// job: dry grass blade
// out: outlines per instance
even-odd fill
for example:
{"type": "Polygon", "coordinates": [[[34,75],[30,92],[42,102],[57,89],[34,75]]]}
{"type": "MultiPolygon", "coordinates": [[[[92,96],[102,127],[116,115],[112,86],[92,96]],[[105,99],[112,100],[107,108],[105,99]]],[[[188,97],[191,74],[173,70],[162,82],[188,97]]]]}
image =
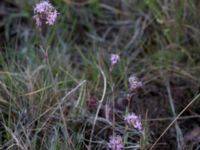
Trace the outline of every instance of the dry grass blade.
{"type": "MultiPolygon", "coordinates": [[[[177,144],[177,146],[178,144],[177,149],[180,150],[184,149],[185,146],[182,132],[178,124],[177,119],[175,122],[176,136],[177,144]]],[[[174,118],[176,117],[176,113],[174,103],[174,99],[172,97],[171,91],[170,87],[169,80],[165,79],[167,80],[166,83],[167,90],[170,104],[172,112],[174,118]]]]}
{"type": "MultiPolygon", "coordinates": [[[[11,129],[10,129],[5,125],[3,123],[4,128],[10,133],[13,139],[16,143],[16,147],[17,146],[22,150],[27,150],[29,149],[25,146],[26,145],[21,142],[23,141],[19,141],[20,137],[19,139],[15,134],[15,133],[12,132],[11,129]]],[[[15,144],[11,145],[11,146],[15,146],[15,144]]],[[[10,148],[11,148],[12,147],[10,147],[10,148]]]]}
{"type": "MultiPolygon", "coordinates": [[[[71,94],[77,90],[79,89],[77,88],[79,88],[87,81],[85,80],[81,82],[77,85],[77,86],[70,91],[66,93],[66,94],[58,103],[54,104],[55,105],[51,107],[44,112],[38,117],[31,122],[30,125],[34,123],[38,120],[43,116],[49,112],[52,111],[50,115],[51,116],[61,107],[58,105],[62,105],[67,97],[71,94]]],[[[43,124],[41,128],[42,129],[45,125],[48,120],[48,118],[43,124]]]]}
{"type": "Polygon", "coordinates": [[[92,128],[91,132],[90,137],[88,148],[90,150],[91,150],[91,145],[93,136],[96,123],[96,122],[98,118],[99,112],[101,107],[106,93],[107,85],[107,81],[104,71],[98,66],[99,69],[103,77],[104,85],[102,96],[100,101],[99,102],[99,103],[96,113],[92,128]]]}
{"type": "Polygon", "coordinates": [[[162,137],[168,130],[177,120],[192,104],[200,97],[200,94],[199,94],[184,108],[177,116],[167,127],[157,139],[153,144],[150,149],[150,150],[154,150],[153,149],[162,137]]]}

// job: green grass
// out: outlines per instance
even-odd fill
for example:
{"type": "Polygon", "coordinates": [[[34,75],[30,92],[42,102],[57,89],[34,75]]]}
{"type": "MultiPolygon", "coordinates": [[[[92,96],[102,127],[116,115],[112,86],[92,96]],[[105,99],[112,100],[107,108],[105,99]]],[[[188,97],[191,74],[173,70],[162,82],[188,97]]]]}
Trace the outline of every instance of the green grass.
{"type": "Polygon", "coordinates": [[[199,94],[200,77],[199,56],[200,43],[199,38],[200,32],[198,8],[199,2],[186,0],[180,1],[157,1],[153,0],[137,1],[102,1],[98,0],[80,1],[65,0],[61,1],[53,0],[51,1],[60,13],[55,25],[44,28],[40,35],[32,19],[35,1],[17,0],[6,0],[0,3],[1,7],[0,17],[4,18],[0,22],[0,130],[0,149],[22,149],[26,150],[45,149],[57,150],[68,149],[82,150],[86,149],[97,150],[106,149],[109,136],[117,134],[123,137],[126,150],[135,147],[142,149],[193,149],[199,146],[198,141],[184,139],[191,131],[199,126],[199,98],[195,96],[199,94]],[[141,117],[144,129],[142,134],[124,123],[123,116],[128,112],[134,112],[141,117]],[[128,79],[134,73],[143,83],[143,87],[133,92],[129,91],[128,79]],[[116,53],[120,55],[120,60],[110,72],[110,53],[116,53]],[[96,108],[92,109],[88,107],[88,100],[92,95],[98,100],[96,108]],[[127,101],[127,95],[131,97],[128,105],[127,101]],[[195,98],[194,104],[187,105],[195,98]],[[183,114],[178,114],[186,108],[183,114]],[[173,120],[173,125],[167,128],[173,120]]]}

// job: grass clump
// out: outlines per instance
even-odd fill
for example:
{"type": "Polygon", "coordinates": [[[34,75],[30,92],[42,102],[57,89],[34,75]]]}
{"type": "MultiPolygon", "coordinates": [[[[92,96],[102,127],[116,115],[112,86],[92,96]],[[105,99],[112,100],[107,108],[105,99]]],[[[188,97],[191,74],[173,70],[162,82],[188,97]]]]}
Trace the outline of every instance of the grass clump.
{"type": "Polygon", "coordinates": [[[191,1],[156,1],[152,0],[134,1],[75,0],[51,1],[34,11],[35,6],[40,1],[6,0],[1,2],[0,18],[4,18],[0,22],[0,122],[0,149],[21,149],[25,150],[44,149],[73,149],[77,150],[88,149],[110,149],[114,150],[127,149],[194,149],[199,147],[199,141],[195,133],[199,131],[199,50],[199,22],[198,7],[199,3],[197,0],[191,1]]]}

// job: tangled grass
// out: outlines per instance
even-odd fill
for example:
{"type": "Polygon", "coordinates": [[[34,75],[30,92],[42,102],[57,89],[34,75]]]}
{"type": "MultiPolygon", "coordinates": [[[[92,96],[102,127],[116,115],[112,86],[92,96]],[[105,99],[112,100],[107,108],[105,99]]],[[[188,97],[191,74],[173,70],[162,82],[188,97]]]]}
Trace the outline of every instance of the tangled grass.
{"type": "Polygon", "coordinates": [[[198,10],[200,4],[198,0],[163,0],[159,1],[153,0],[123,0],[52,0],[51,2],[59,13],[56,23],[51,26],[44,26],[42,30],[38,30],[33,19],[34,13],[34,7],[38,1],[28,0],[5,0],[0,2],[0,115],[0,149],[17,149],[28,150],[43,149],[58,150],[67,149],[82,150],[87,149],[91,150],[114,149],[139,149],[143,150],[150,149],[182,150],[199,149],[200,125],[199,105],[200,43],[199,39],[200,31],[200,18],[198,10]],[[131,113],[137,114],[136,118],[142,121],[142,131],[134,128],[135,122],[134,117],[126,123],[123,117],[131,113]],[[139,81],[139,88],[135,88],[135,81],[131,87],[129,80],[133,74],[139,81]],[[115,54],[119,55],[118,60],[110,61],[110,56],[115,54]]]}

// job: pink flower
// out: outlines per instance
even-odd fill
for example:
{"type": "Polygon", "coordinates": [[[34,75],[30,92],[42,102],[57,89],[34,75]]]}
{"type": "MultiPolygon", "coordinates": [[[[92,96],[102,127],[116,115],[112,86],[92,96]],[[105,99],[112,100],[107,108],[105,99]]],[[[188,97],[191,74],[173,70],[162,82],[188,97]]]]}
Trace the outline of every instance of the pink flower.
{"type": "Polygon", "coordinates": [[[129,82],[129,86],[131,91],[132,91],[142,86],[142,82],[138,81],[137,76],[136,78],[133,74],[132,76],[130,76],[128,80],[129,82]]]}
{"type": "Polygon", "coordinates": [[[36,4],[35,9],[34,7],[34,12],[37,13],[43,13],[48,11],[49,10],[50,10],[54,9],[52,5],[53,4],[51,4],[47,1],[41,1],[40,3],[36,4]]]}
{"type": "Polygon", "coordinates": [[[54,10],[54,11],[49,13],[47,17],[46,24],[53,25],[56,19],[58,14],[56,10],[54,10]]]}
{"type": "Polygon", "coordinates": [[[52,25],[54,24],[58,15],[57,10],[47,1],[43,1],[37,4],[36,5],[34,9],[34,15],[33,17],[36,22],[37,27],[40,27],[45,24],[52,25]]]}
{"type": "Polygon", "coordinates": [[[137,115],[134,114],[136,113],[131,113],[127,115],[126,115],[124,119],[129,125],[139,130],[142,130],[142,125],[141,121],[137,115]]]}
{"type": "Polygon", "coordinates": [[[36,23],[37,27],[41,27],[42,26],[42,22],[39,17],[35,15],[33,18],[34,18],[36,23]]]}
{"type": "Polygon", "coordinates": [[[122,150],[124,146],[122,140],[121,136],[111,136],[109,141],[108,146],[111,150],[122,150]]]}
{"type": "Polygon", "coordinates": [[[110,61],[111,59],[111,64],[113,65],[117,63],[119,59],[119,55],[117,54],[111,54],[110,61]]]}

